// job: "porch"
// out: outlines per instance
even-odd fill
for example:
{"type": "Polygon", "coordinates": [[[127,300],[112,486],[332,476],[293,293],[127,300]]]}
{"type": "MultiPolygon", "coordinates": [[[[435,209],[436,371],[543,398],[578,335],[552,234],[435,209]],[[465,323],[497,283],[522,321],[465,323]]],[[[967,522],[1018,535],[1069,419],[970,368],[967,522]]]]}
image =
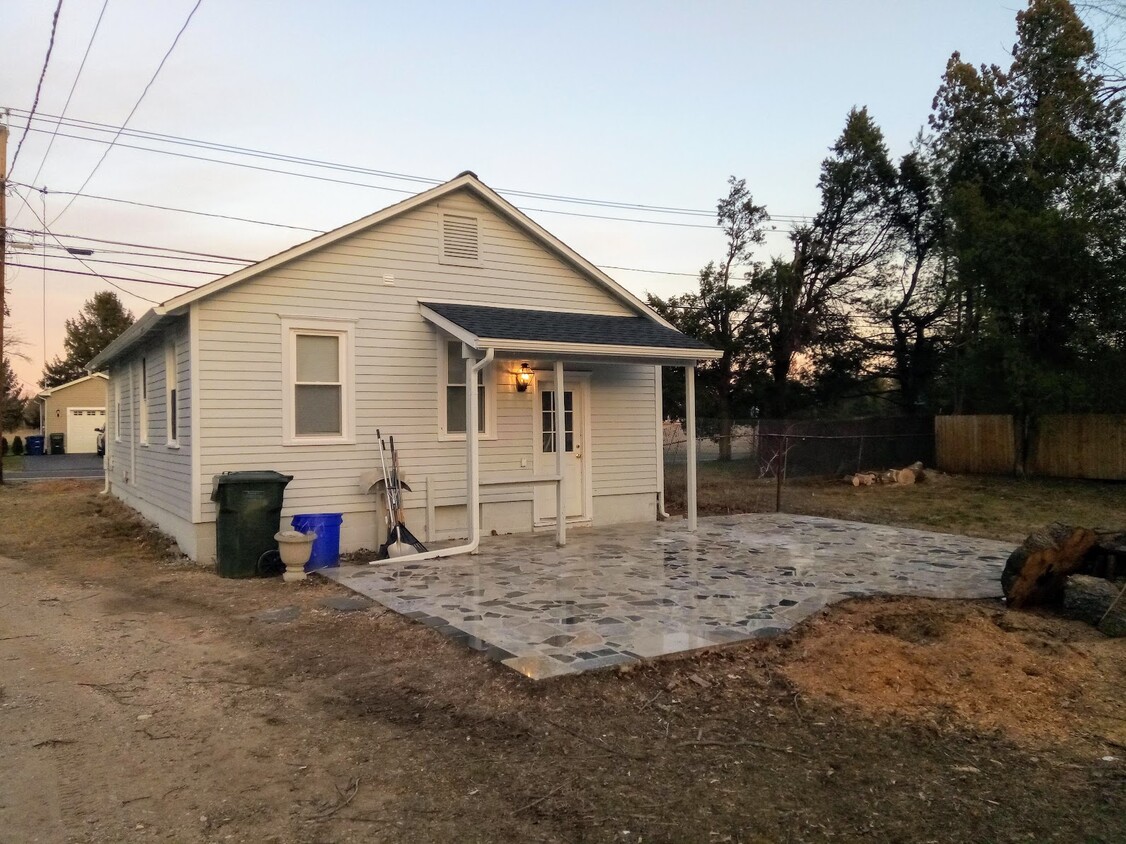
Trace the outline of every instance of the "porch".
{"type": "Polygon", "coordinates": [[[570,531],[567,545],[559,548],[553,535],[513,535],[483,539],[477,555],[434,560],[407,559],[321,570],[321,574],[406,616],[415,619],[535,680],[778,634],[827,605],[850,597],[880,594],[948,598],[999,598],[999,576],[1011,547],[996,541],[782,513],[701,518],[695,533],[683,521],[570,531]]]}

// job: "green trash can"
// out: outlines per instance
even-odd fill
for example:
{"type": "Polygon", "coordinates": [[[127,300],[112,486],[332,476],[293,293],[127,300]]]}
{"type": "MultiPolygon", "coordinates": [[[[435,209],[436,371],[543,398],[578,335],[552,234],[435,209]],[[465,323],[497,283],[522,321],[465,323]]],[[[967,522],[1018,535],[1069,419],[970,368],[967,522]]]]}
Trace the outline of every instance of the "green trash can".
{"type": "Polygon", "coordinates": [[[258,573],[258,562],[264,553],[278,548],[274,536],[278,531],[285,487],[293,477],[272,471],[237,471],[214,476],[211,500],[217,503],[217,573],[222,577],[235,578],[255,577],[258,573]]]}

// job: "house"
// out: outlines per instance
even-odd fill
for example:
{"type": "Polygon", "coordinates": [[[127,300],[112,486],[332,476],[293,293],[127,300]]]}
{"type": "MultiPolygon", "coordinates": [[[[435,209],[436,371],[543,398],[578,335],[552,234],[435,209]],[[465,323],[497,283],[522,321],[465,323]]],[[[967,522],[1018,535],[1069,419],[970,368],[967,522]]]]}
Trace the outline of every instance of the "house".
{"type": "Polygon", "coordinates": [[[107,375],[99,372],[42,391],[35,398],[40,404],[41,431],[49,444],[51,434],[64,434],[64,451],[77,454],[97,452],[97,429],[106,424],[107,375]]]}
{"type": "Polygon", "coordinates": [[[214,475],[232,470],[277,470],[294,478],[285,491],[284,521],[296,513],[342,513],[341,550],[379,547],[385,529],[380,497],[371,486],[380,464],[379,437],[393,435],[411,491],[405,494],[406,521],[423,541],[469,539],[454,550],[472,550],[482,532],[554,531],[562,544],[569,525],[654,521],[662,511],[661,365],[693,367],[720,354],[675,330],[647,306],[468,172],[444,184],[191,291],[150,310],[91,362],[90,371],[108,373],[111,398],[105,474],[110,491],[177,539],[186,555],[204,562],[215,557],[214,475]]]}

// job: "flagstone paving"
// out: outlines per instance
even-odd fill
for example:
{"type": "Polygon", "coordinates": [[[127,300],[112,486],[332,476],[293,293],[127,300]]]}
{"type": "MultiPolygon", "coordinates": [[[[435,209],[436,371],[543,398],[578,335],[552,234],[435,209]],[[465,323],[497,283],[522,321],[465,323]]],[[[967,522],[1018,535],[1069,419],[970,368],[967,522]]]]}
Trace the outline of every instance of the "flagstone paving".
{"type": "Polygon", "coordinates": [[[689,533],[683,521],[571,530],[565,548],[556,548],[552,535],[518,535],[486,538],[478,555],[432,561],[346,566],[317,572],[404,615],[432,627],[536,680],[780,633],[834,601],[875,594],[971,599],[1000,597],[1000,573],[1012,546],[1002,542],[784,513],[701,518],[697,534],[689,533]]]}

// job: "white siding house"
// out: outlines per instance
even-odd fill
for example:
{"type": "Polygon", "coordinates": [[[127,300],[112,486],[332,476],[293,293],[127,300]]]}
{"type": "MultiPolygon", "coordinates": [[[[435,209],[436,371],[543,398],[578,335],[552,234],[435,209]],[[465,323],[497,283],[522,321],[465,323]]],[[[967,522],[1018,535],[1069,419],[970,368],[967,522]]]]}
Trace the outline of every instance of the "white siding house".
{"type": "Polygon", "coordinates": [[[106,476],[112,492],[176,538],[186,555],[208,561],[215,556],[215,508],[210,499],[213,476],[226,471],[272,469],[295,477],[286,489],[283,520],[296,513],[343,513],[341,550],[378,547],[385,529],[380,500],[368,487],[379,465],[378,434],[394,436],[412,492],[406,493],[407,523],[425,541],[467,538],[473,543],[481,533],[554,529],[563,542],[567,525],[656,520],[661,490],[660,365],[692,366],[719,354],[675,331],[645,305],[493,192],[470,172],[424,193],[171,300],[149,312],[91,363],[90,369],[110,374],[106,476]],[[517,388],[521,370],[533,375],[528,389],[517,388]]]}

